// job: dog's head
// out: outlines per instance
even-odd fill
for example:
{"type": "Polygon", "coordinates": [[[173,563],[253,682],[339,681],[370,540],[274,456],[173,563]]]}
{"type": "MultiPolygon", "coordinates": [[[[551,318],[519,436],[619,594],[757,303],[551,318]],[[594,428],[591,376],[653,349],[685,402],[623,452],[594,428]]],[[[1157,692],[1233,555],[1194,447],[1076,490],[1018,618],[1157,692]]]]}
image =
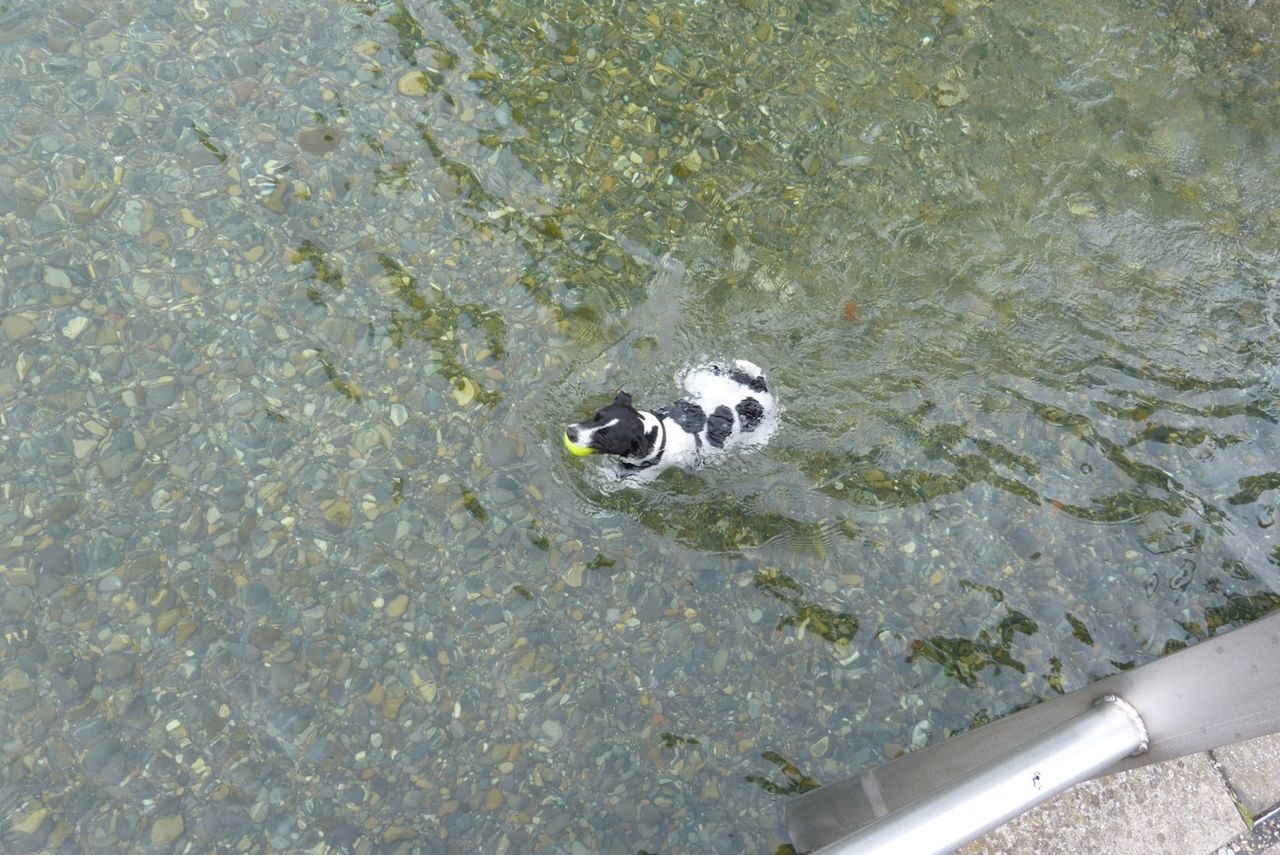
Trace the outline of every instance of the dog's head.
{"type": "Polygon", "coordinates": [[[611,404],[599,410],[588,420],[570,425],[566,429],[563,439],[566,449],[575,456],[585,456],[596,452],[641,460],[651,453],[658,436],[658,419],[651,414],[640,411],[632,406],[630,394],[621,391],[611,404]]]}

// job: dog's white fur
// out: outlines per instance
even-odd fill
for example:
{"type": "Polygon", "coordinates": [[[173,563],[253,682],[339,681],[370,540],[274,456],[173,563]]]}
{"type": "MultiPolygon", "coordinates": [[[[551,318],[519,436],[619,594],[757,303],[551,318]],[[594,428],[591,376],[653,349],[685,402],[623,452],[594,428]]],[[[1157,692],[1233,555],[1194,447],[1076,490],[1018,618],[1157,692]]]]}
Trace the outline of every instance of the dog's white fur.
{"type": "MultiPolygon", "coordinates": [[[[663,471],[673,466],[689,469],[717,462],[729,454],[761,447],[769,441],[779,427],[779,406],[771,390],[760,391],[767,388],[762,370],[748,360],[736,360],[731,368],[716,364],[698,365],[689,370],[682,381],[689,398],[657,413],[636,409],[647,433],[653,426],[659,429],[659,440],[642,460],[613,456],[608,465],[601,467],[605,477],[632,486],[651,482],[663,471]],[[738,406],[747,399],[753,399],[759,406],[759,420],[747,430],[738,406]],[[717,430],[713,432],[710,417],[721,407],[726,408],[732,420],[726,437],[725,411],[721,410],[717,430]],[[689,431],[689,425],[697,423],[697,417],[687,418],[690,405],[695,405],[704,417],[699,431],[689,431]],[[756,388],[733,377],[735,371],[750,378],[756,388]]],[[[591,433],[579,432],[577,442],[584,446],[590,443],[591,433]]]]}

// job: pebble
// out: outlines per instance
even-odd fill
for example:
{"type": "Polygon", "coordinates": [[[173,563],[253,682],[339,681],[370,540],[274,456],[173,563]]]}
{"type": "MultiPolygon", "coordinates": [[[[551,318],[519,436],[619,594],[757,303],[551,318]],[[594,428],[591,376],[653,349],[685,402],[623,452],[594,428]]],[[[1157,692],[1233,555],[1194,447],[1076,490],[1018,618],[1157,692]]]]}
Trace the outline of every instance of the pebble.
{"type": "Polygon", "coordinates": [[[21,819],[14,822],[11,827],[12,831],[25,835],[33,835],[40,829],[51,812],[41,804],[21,819]]]}
{"type": "Polygon", "coordinates": [[[257,580],[248,584],[244,591],[245,604],[251,608],[257,608],[270,602],[270,590],[262,583],[257,580]]]}
{"type": "Polygon", "coordinates": [[[413,839],[418,835],[411,827],[393,825],[387,827],[383,832],[381,836],[382,843],[386,844],[413,839]]]}
{"type": "Polygon", "coordinates": [[[119,478],[123,470],[123,456],[117,453],[105,456],[98,461],[99,471],[103,480],[109,482],[119,478]]]}
{"type": "Polygon", "coordinates": [[[51,266],[46,266],[44,274],[44,281],[49,287],[61,290],[66,290],[71,288],[72,284],[68,273],[63,269],[51,266]]]}
{"type": "Polygon", "coordinates": [[[339,529],[345,528],[351,524],[353,517],[351,502],[344,497],[321,504],[322,514],[331,527],[339,529]]]}
{"type": "Polygon", "coordinates": [[[179,814],[157,818],[152,825],[150,834],[151,844],[158,846],[170,845],[182,835],[185,829],[183,817],[179,814]]]}
{"type": "Polygon", "coordinates": [[[135,666],[133,654],[117,653],[107,654],[102,659],[100,665],[103,674],[106,679],[112,681],[124,680],[133,674],[135,666]]]}
{"type": "Polygon", "coordinates": [[[560,723],[552,719],[549,719],[542,722],[541,729],[544,735],[553,743],[559,742],[563,736],[563,728],[560,723]]]}
{"type": "Polygon", "coordinates": [[[475,384],[470,378],[463,377],[454,383],[452,395],[457,403],[461,406],[465,406],[471,403],[476,396],[477,388],[475,384]]]}
{"type": "Polygon", "coordinates": [[[723,673],[726,669],[729,657],[729,653],[727,649],[721,648],[714,655],[712,663],[712,670],[714,674],[719,675],[723,673]]]}
{"type": "Polygon", "coordinates": [[[153,220],[153,209],[149,202],[134,199],[125,202],[120,222],[121,228],[126,234],[139,235],[150,230],[153,220]]]}
{"type": "Polygon", "coordinates": [[[70,340],[74,340],[82,333],[89,323],[88,317],[78,316],[72,318],[62,327],[61,331],[64,336],[70,340]]]}
{"type": "Polygon", "coordinates": [[[304,150],[312,154],[325,155],[334,151],[341,143],[344,137],[344,132],[339,127],[325,126],[309,128],[301,132],[298,137],[298,144],[304,150]]]}
{"type": "Polygon", "coordinates": [[[426,95],[431,89],[431,82],[425,73],[417,71],[404,74],[398,81],[397,88],[400,94],[412,97],[420,97],[426,95]]]}
{"type": "Polygon", "coordinates": [[[399,618],[404,615],[407,610],[409,603],[409,597],[405,594],[400,594],[395,597],[386,605],[385,610],[387,617],[394,619],[399,618]]]}
{"type": "Polygon", "coordinates": [[[4,317],[0,324],[6,337],[12,342],[19,341],[33,334],[37,328],[31,319],[23,315],[9,315],[4,317]]]}
{"type": "Polygon", "coordinates": [[[239,80],[232,84],[231,89],[233,95],[236,101],[237,105],[244,105],[255,92],[257,87],[256,82],[249,80],[239,80]]]}

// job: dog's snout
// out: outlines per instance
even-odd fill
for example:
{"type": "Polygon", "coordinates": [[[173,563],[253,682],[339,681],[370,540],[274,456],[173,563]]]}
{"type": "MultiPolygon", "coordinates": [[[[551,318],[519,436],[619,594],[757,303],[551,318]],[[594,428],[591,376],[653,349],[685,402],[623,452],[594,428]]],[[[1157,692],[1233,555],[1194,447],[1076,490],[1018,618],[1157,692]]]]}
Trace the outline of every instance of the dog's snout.
{"type": "Polygon", "coordinates": [[[576,426],[569,426],[566,430],[566,434],[571,442],[576,442],[579,434],[578,430],[576,426]]]}

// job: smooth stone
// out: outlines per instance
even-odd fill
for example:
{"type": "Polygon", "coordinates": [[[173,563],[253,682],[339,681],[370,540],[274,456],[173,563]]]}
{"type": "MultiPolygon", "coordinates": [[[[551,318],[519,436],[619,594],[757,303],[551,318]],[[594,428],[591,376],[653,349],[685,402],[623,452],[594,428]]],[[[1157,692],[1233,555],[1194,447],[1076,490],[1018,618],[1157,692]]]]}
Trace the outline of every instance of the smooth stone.
{"type": "Polygon", "coordinates": [[[10,590],[0,601],[0,612],[15,615],[23,615],[29,611],[36,599],[32,589],[23,587],[10,590]]]}
{"type": "Polygon", "coordinates": [[[418,71],[407,73],[400,78],[397,84],[398,91],[403,95],[414,97],[421,97],[431,90],[431,82],[425,73],[418,71]]]}
{"type": "Polygon", "coordinates": [[[44,282],[48,285],[53,288],[65,290],[71,288],[72,284],[69,276],[65,270],[54,267],[45,267],[44,282]]]}
{"type": "Polygon", "coordinates": [[[112,481],[120,477],[122,473],[122,456],[116,453],[101,459],[98,463],[101,475],[104,481],[112,481]]]}
{"type": "Polygon", "coordinates": [[[401,617],[406,612],[409,602],[409,597],[404,594],[400,594],[391,600],[387,605],[385,610],[386,616],[393,619],[401,617]]]}
{"type": "Polygon", "coordinates": [[[713,658],[712,665],[713,674],[719,675],[723,673],[727,666],[729,655],[727,649],[722,648],[716,652],[713,658]]]}
{"type": "Polygon", "coordinates": [[[153,209],[149,203],[139,200],[128,200],[123,207],[123,214],[120,222],[122,230],[127,234],[138,235],[150,230],[153,220],[153,209]]]}
{"type": "Polygon", "coordinates": [[[268,650],[280,640],[282,634],[280,630],[274,627],[262,627],[260,626],[251,631],[249,635],[249,641],[256,648],[260,650],[268,650]]]}
{"type": "Polygon", "coordinates": [[[335,127],[324,126],[307,129],[301,132],[298,137],[299,146],[309,153],[320,155],[328,154],[338,147],[342,140],[344,135],[342,130],[335,127]]]}
{"type": "Polygon", "coordinates": [[[544,721],[541,727],[542,732],[554,743],[559,741],[563,736],[563,728],[561,724],[554,720],[549,719],[544,721]]]}
{"type": "Polygon", "coordinates": [[[281,181],[264,201],[265,208],[274,213],[284,213],[288,206],[288,197],[287,195],[290,184],[288,181],[281,181]]]}
{"type": "Polygon", "coordinates": [[[157,408],[170,406],[176,400],[178,392],[178,385],[171,381],[162,381],[148,388],[147,395],[148,404],[157,408]]]}
{"type": "Polygon", "coordinates": [[[173,816],[162,817],[156,820],[151,827],[150,838],[153,845],[164,846],[173,843],[184,831],[184,821],[181,815],[171,815],[173,816]]]}
{"type": "Polygon", "coordinates": [[[246,586],[245,591],[245,602],[250,608],[255,608],[270,600],[270,593],[268,588],[260,582],[255,581],[246,586]]]}
{"type": "Polygon", "coordinates": [[[64,546],[54,543],[37,553],[37,562],[45,572],[59,576],[67,574],[73,569],[72,555],[64,546]]]}
{"type": "Polygon", "coordinates": [[[345,498],[339,498],[321,506],[322,515],[332,528],[344,528],[351,523],[353,514],[350,502],[345,498]]]}
{"type": "Polygon", "coordinates": [[[109,680],[121,680],[129,677],[134,673],[135,664],[132,655],[121,653],[112,653],[103,657],[100,664],[104,676],[109,680]]]}
{"type": "Polygon", "coordinates": [[[382,834],[382,842],[385,844],[412,839],[418,835],[416,831],[409,827],[392,825],[386,828],[382,834]]]}
{"type": "Polygon", "coordinates": [[[49,809],[43,806],[38,806],[35,810],[16,822],[11,826],[11,830],[20,834],[27,835],[34,835],[41,827],[50,813],[49,809]]]}
{"type": "Polygon", "coordinates": [[[22,315],[10,315],[5,317],[0,322],[0,326],[8,339],[15,342],[23,339],[33,334],[36,328],[32,320],[22,315]]]}
{"type": "Polygon", "coordinates": [[[475,383],[469,378],[463,377],[456,382],[451,394],[459,405],[465,406],[471,403],[475,398],[477,389],[475,383]]]}
{"type": "Polygon", "coordinates": [[[89,323],[89,318],[82,316],[72,317],[63,327],[61,331],[64,336],[70,340],[74,340],[82,333],[89,323]]]}

